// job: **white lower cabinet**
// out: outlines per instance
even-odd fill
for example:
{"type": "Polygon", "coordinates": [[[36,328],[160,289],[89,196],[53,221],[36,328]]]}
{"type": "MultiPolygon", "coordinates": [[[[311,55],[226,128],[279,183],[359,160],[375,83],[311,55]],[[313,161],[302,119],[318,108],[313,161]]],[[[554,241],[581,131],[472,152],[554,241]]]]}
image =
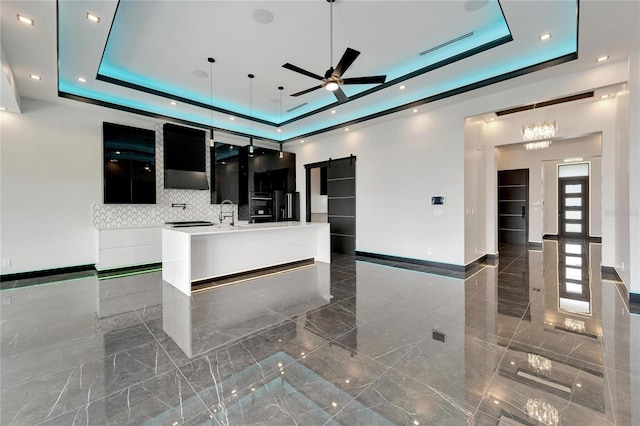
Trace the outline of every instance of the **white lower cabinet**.
{"type": "Polygon", "coordinates": [[[97,230],[98,249],[96,269],[99,271],[155,263],[160,263],[162,260],[162,231],[163,227],[146,227],[144,228],[130,228],[97,230]]]}

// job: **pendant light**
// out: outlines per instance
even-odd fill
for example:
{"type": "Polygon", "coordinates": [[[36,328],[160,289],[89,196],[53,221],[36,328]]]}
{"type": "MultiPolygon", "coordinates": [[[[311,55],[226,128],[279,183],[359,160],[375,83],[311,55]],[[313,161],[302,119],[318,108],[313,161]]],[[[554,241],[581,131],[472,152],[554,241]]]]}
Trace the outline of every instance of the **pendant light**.
{"type": "Polygon", "coordinates": [[[250,114],[251,118],[250,125],[250,137],[249,154],[253,154],[254,152],[253,137],[253,133],[252,129],[253,125],[253,119],[252,98],[252,83],[254,77],[256,77],[252,74],[248,74],[249,79],[250,83],[250,114]]]}
{"type": "MultiPolygon", "coordinates": [[[[213,63],[215,62],[215,58],[210,57],[207,59],[210,64],[210,106],[213,107],[213,77],[212,73],[213,69],[213,63]]],[[[210,109],[210,146],[213,147],[215,146],[214,134],[213,119],[213,109],[210,109]]]]}
{"type": "MultiPolygon", "coordinates": [[[[282,92],[284,88],[283,86],[279,86],[278,88],[280,96],[279,109],[280,117],[279,119],[278,132],[281,132],[280,123],[282,123],[282,92]]],[[[279,158],[282,159],[283,157],[282,142],[280,142],[279,158]]]]}

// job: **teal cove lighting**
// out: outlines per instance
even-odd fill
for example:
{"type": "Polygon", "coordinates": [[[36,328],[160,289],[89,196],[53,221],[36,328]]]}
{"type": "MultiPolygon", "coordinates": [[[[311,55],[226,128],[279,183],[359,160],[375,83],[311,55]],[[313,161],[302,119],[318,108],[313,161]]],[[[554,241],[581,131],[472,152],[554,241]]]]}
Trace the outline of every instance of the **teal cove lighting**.
{"type": "MultiPolygon", "coordinates": [[[[135,2],[119,1],[114,11],[110,30],[102,36],[102,56],[98,58],[94,47],[79,39],[73,24],[79,9],[78,2],[58,2],[58,89],[60,96],[166,119],[175,119],[188,123],[279,142],[287,142],[398,111],[451,96],[577,58],[578,44],[578,1],[566,1],[557,6],[555,20],[563,21],[563,32],[553,34],[552,43],[526,45],[527,49],[511,49],[509,54],[500,54],[500,48],[513,43],[513,36],[499,0],[489,0],[484,7],[487,16],[481,26],[435,46],[431,40],[415,40],[416,54],[383,71],[387,76],[386,83],[378,85],[355,85],[341,87],[349,99],[344,104],[351,105],[339,114],[328,114],[329,110],[338,106],[333,95],[307,99],[299,98],[301,104],[288,111],[275,108],[264,110],[254,104],[252,108],[239,96],[235,97],[240,103],[217,93],[211,86],[209,78],[182,86],[179,79],[165,81],[148,75],[127,59],[140,47],[151,40],[131,40],[129,32],[143,14],[152,18],[156,2],[135,2]],[[464,67],[464,60],[485,53],[496,59],[481,66],[464,67]],[[96,57],[95,68],[91,70],[77,69],[82,57],[96,57]],[[412,89],[388,96],[383,95],[404,81],[412,89]],[[77,78],[80,72],[84,75],[95,75],[95,80],[80,83],[77,78]],[[168,101],[177,101],[182,107],[172,106],[168,101]],[[243,119],[229,120],[230,115],[243,119]],[[423,74],[430,77],[419,80],[423,74]],[[260,123],[250,127],[249,122],[260,123]],[[419,47],[425,47],[419,55],[419,47]]],[[[210,70],[205,60],[210,51],[202,54],[204,63],[192,66],[210,70]]],[[[211,50],[215,51],[216,43],[225,43],[229,40],[211,40],[211,50]]],[[[225,2],[212,2],[210,7],[223,7],[225,2]]],[[[101,13],[104,22],[110,21],[106,13],[101,13]]],[[[157,67],[163,66],[163,58],[158,58],[157,67]]],[[[217,59],[221,64],[232,59],[217,59]]]]}

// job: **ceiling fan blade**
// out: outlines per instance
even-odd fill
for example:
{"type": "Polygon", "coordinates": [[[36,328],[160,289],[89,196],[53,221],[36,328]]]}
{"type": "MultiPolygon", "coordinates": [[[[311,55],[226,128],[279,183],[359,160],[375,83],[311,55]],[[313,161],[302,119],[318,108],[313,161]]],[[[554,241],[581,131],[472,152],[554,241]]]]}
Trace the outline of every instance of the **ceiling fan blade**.
{"type": "Polygon", "coordinates": [[[381,75],[379,76],[374,76],[360,77],[342,79],[344,84],[380,84],[386,82],[386,75],[381,75]]]}
{"type": "Polygon", "coordinates": [[[322,80],[324,79],[320,76],[309,71],[308,71],[296,66],[289,63],[287,63],[282,66],[285,68],[293,71],[307,76],[318,80],[322,80]]]}
{"type": "Polygon", "coordinates": [[[339,102],[344,102],[348,100],[348,98],[341,88],[339,88],[334,91],[333,92],[333,93],[339,102]]]}
{"type": "Polygon", "coordinates": [[[355,60],[360,54],[360,52],[351,48],[347,48],[335,69],[333,75],[337,77],[341,77],[347,70],[352,64],[355,60]]]}
{"type": "Polygon", "coordinates": [[[310,92],[314,91],[323,87],[321,84],[320,86],[316,86],[305,90],[289,95],[295,97],[303,95],[310,92]]]}

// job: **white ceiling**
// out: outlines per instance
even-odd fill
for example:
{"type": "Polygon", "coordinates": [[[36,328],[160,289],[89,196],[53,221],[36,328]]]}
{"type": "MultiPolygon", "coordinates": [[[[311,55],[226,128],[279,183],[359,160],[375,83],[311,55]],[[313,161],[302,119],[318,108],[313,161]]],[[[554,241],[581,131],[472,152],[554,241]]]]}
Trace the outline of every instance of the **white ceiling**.
{"type": "MultiPolygon", "coordinates": [[[[289,141],[356,122],[370,116],[422,104],[424,99],[434,100],[459,87],[571,53],[576,37],[577,8],[579,4],[578,59],[544,70],[545,77],[598,66],[594,59],[607,54],[611,61],[626,59],[630,50],[640,48],[640,1],[452,1],[361,1],[337,0],[333,7],[333,66],[348,46],[362,52],[343,77],[387,74],[387,85],[338,105],[332,93],[322,89],[296,98],[288,95],[321,83],[281,67],[286,61],[322,76],[330,64],[330,4],[325,0],[279,1],[157,1],[2,1],[0,7],[2,29],[3,67],[11,66],[19,96],[56,102],[70,102],[58,96],[58,90],[121,108],[131,108],[161,117],[166,117],[277,141],[289,141]],[[404,81],[404,75],[490,41],[492,36],[501,37],[500,25],[503,15],[513,40],[404,81]],[[475,35],[423,57],[419,53],[472,31],[475,35]],[[127,80],[129,87],[95,79],[98,73],[114,79],[127,80]],[[16,19],[17,13],[36,20],[34,26],[25,25],[16,19]],[[101,17],[97,25],[84,18],[88,11],[101,17]],[[254,16],[273,15],[272,23],[260,23],[254,16]],[[541,42],[538,35],[552,33],[551,39],[541,42]],[[29,73],[42,75],[42,81],[29,79],[29,73]],[[207,56],[217,59],[212,66],[207,61],[207,56]],[[78,83],[79,76],[86,77],[87,83],[78,83]],[[257,76],[250,83],[249,72],[257,76]],[[276,130],[281,121],[282,133],[276,130]],[[305,106],[287,111],[306,102],[305,106]]],[[[349,97],[376,87],[369,85],[342,86],[349,97]]],[[[536,77],[536,72],[501,83],[516,85],[536,77]]],[[[18,107],[9,104],[3,78],[2,104],[10,110],[18,107]]],[[[474,96],[472,90],[455,98],[474,96]]]]}

